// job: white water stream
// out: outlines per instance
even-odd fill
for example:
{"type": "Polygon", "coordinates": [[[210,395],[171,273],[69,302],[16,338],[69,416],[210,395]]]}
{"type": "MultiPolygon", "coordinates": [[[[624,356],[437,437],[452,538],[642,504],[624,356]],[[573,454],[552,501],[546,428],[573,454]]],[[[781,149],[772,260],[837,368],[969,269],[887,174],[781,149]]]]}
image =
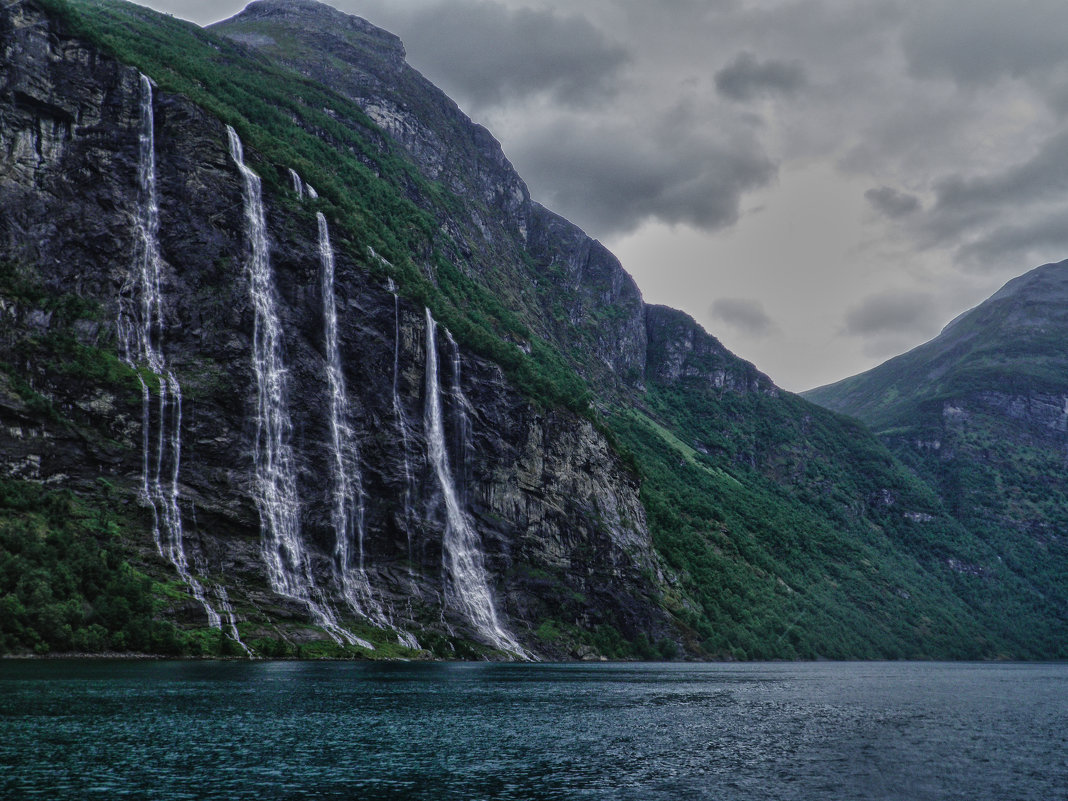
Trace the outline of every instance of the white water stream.
{"type": "MultiPolygon", "coordinates": [[[[435,321],[428,308],[426,314],[426,406],[424,416],[429,460],[438,482],[445,505],[445,527],[443,537],[443,564],[445,575],[445,603],[459,609],[481,635],[497,648],[527,659],[527,654],[499,622],[490,589],[479,537],[468,519],[459,499],[451,470],[446,446],[442,410],[435,321]]],[[[459,387],[459,364],[454,362],[454,386],[459,387]]]]}
{"type": "Polygon", "coordinates": [[[394,354],[392,381],[392,403],[395,419],[400,432],[405,480],[403,503],[403,518],[407,537],[409,568],[410,572],[414,556],[411,537],[412,519],[411,501],[413,492],[413,475],[411,467],[409,437],[407,418],[400,399],[399,388],[400,322],[400,308],[399,297],[395,283],[391,277],[388,281],[388,289],[394,297],[395,319],[394,354]]]}
{"type": "MultiPolygon", "coordinates": [[[[183,525],[179,500],[179,479],[181,460],[182,394],[178,379],[168,367],[162,348],[164,329],[160,271],[159,216],[155,153],[153,88],[149,78],[142,74],[140,78],[141,93],[138,171],[139,201],[136,224],[136,249],[135,266],[120,305],[118,328],[123,360],[137,371],[142,393],[142,495],[153,513],[153,533],[158,552],[168,560],[204,610],[210,626],[222,630],[222,618],[208,600],[204,586],[191,572],[185,548],[183,525]],[[158,381],[157,427],[153,438],[151,390],[141,371],[146,367],[158,381]],[[127,302],[126,294],[137,297],[127,302]]],[[[228,607],[226,611],[232,637],[248,652],[238,635],[233,610],[228,607]]]]}
{"type": "Polygon", "coordinates": [[[257,383],[255,470],[254,495],[260,513],[262,551],[272,589],[276,592],[304,603],[315,621],[337,642],[371,646],[342,627],[314,581],[310,560],[305,550],[300,527],[300,506],[293,452],[289,441],[292,428],[286,399],[287,374],[283,358],[282,333],[275,300],[275,291],[269,256],[266,221],[260,177],[244,164],[242,142],[234,129],[228,126],[230,152],[243,177],[246,226],[251,253],[248,263],[250,290],[255,312],[253,362],[257,383]]]}

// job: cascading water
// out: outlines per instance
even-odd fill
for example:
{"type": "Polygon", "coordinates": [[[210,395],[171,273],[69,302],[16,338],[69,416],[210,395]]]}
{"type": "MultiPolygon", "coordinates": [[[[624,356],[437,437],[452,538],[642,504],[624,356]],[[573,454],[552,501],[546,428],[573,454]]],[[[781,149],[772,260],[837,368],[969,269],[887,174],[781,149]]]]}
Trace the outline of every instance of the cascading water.
{"type": "MultiPolygon", "coordinates": [[[[445,527],[443,537],[443,563],[445,571],[445,599],[448,604],[455,605],[474,626],[478,632],[497,648],[524,658],[529,657],[512,636],[503,629],[498,620],[491,593],[478,535],[473,529],[460,503],[450,468],[444,433],[436,340],[436,323],[428,308],[426,314],[426,405],[424,422],[428,446],[428,457],[437,479],[445,505],[445,527]]],[[[458,365],[453,365],[457,383],[459,374],[458,365]]]]}
{"type": "Polygon", "coordinates": [[[276,592],[304,603],[315,621],[338,643],[369,645],[340,626],[335,614],[321,598],[301,536],[299,516],[300,502],[297,490],[293,453],[289,443],[291,423],[286,402],[286,370],[283,362],[281,328],[276,309],[260,177],[244,164],[242,143],[234,128],[227,126],[231,155],[243,178],[245,219],[250,249],[248,268],[250,288],[255,314],[253,364],[257,382],[256,445],[254,452],[255,473],[254,492],[261,519],[262,551],[272,589],[276,592]]]}
{"type": "Polygon", "coordinates": [[[405,412],[401,403],[399,391],[400,317],[399,297],[395,283],[389,277],[388,282],[388,291],[394,296],[395,314],[395,333],[392,384],[392,403],[395,417],[401,436],[405,481],[403,514],[408,546],[408,557],[410,566],[413,558],[411,533],[412,521],[411,503],[413,480],[409,451],[409,440],[408,427],[405,412]]]}
{"type": "Polygon", "coordinates": [[[342,594],[351,609],[379,626],[394,629],[402,645],[418,649],[416,638],[397,628],[372,592],[365,565],[364,539],[365,535],[362,481],[357,443],[351,421],[338,341],[335,283],[335,264],[327,219],[320,211],[317,215],[322,281],[324,324],[327,357],[327,374],[330,397],[330,416],[333,488],[332,520],[335,533],[335,565],[342,594]],[[349,544],[354,541],[358,547],[354,558],[349,544]]]}
{"type": "Polygon", "coordinates": [[[305,191],[303,182],[299,174],[291,168],[288,169],[292,182],[293,188],[299,199],[303,199],[304,197],[305,191]]]}
{"type": "Polygon", "coordinates": [[[461,374],[461,363],[459,346],[449,330],[445,329],[446,337],[450,345],[452,361],[452,385],[451,390],[456,418],[454,453],[458,454],[456,484],[461,503],[466,503],[466,475],[469,452],[472,446],[469,434],[470,428],[468,413],[468,402],[462,390],[460,378],[461,374]]]}
{"type": "Polygon", "coordinates": [[[335,285],[335,262],[326,218],[320,211],[317,216],[322,274],[323,311],[327,358],[326,368],[330,398],[330,418],[333,490],[332,520],[335,534],[335,566],[343,597],[354,612],[381,625],[388,625],[380,606],[374,601],[365,567],[364,538],[364,512],[362,482],[357,444],[351,423],[338,342],[335,285]],[[357,547],[355,561],[349,545],[354,541],[357,547]]]}
{"type": "MultiPolygon", "coordinates": [[[[169,560],[205,612],[210,626],[222,630],[222,618],[209,602],[203,585],[191,573],[185,547],[178,486],[180,469],[182,412],[181,387],[174,373],[168,369],[162,349],[163,327],[163,306],[160,277],[159,216],[155,158],[153,91],[150,79],[142,74],[140,78],[141,95],[138,172],[139,204],[136,222],[136,264],[121,298],[118,328],[123,361],[136,370],[142,390],[142,496],[153,513],[153,535],[159,553],[169,560]],[[151,389],[139,370],[146,366],[158,381],[158,430],[153,444],[151,389]],[[128,299],[136,294],[138,303],[128,299]]],[[[231,635],[241,645],[231,609],[231,635]]]]}

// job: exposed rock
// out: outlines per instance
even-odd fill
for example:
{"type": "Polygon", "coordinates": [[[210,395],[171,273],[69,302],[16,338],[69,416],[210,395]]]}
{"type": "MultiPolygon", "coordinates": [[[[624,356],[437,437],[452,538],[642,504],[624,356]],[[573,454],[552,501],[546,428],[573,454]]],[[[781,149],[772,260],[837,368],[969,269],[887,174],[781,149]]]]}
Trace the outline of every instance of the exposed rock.
{"type": "MultiPolygon", "coordinates": [[[[12,365],[13,377],[0,376],[0,473],[91,492],[99,478],[107,480],[123,503],[137,502],[142,473],[140,392],[135,374],[114,358],[119,299],[128,286],[136,246],[139,74],[61,32],[28,2],[0,9],[0,207],[0,261],[13,265],[23,281],[52,298],[71,295],[89,303],[64,315],[20,305],[19,297],[4,297],[0,360],[12,365]],[[81,357],[98,361],[79,376],[51,355],[53,333],[79,343],[81,357]]],[[[241,180],[221,122],[183,98],[157,91],[154,107],[164,308],[162,348],[185,393],[179,491],[188,547],[208,585],[224,585],[246,616],[307,621],[307,610],[268,591],[259,546],[260,521],[252,495],[256,388],[251,359],[255,315],[249,296],[241,180]]],[[[671,631],[651,577],[657,569],[635,480],[591,423],[568,412],[539,410],[508,384],[497,366],[461,351],[460,385],[470,402],[470,440],[460,438],[456,397],[443,393],[452,459],[466,508],[480,536],[503,620],[531,650],[555,653],[530,634],[547,617],[588,628],[607,622],[631,638],[641,631],[660,638],[671,631]]],[[[443,511],[427,463],[424,421],[426,353],[424,311],[402,299],[396,320],[394,296],[339,246],[336,270],[339,343],[362,462],[368,575],[371,587],[400,627],[418,631],[457,631],[478,639],[466,620],[441,606],[443,511]],[[392,402],[395,332],[400,342],[398,388],[409,440],[405,455],[392,402]]],[[[328,419],[317,232],[314,217],[268,195],[266,201],[272,263],[283,330],[302,528],[319,586],[329,587],[332,546],[328,419]]],[[[638,292],[600,246],[558,240],[558,221],[538,231],[545,251],[573,253],[570,281],[592,293],[638,292]],[[603,289],[597,265],[608,264],[603,289]]],[[[517,221],[529,200],[516,176],[488,135],[472,144],[488,167],[473,176],[487,204],[517,221]]],[[[336,13],[328,20],[369,41],[385,69],[404,65],[400,41],[354,18],[336,13]]],[[[424,166],[454,164],[421,125],[409,137],[424,166]]],[[[388,95],[378,98],[377,121],[399,137],[414,118],[390,107],[388,95]]],[[[253,3],[248,14],[304,15],[306,3],[253,3]]],[[[602,356],[643,351],[643,331],[626,333],[627,344],[604,341],[602,356]]],[[[172,610],[179,621],[204,623],[198,606],[186,603],[172,610]]],[[[441,357],[443,388],[453,380],[451,361],[441,357]]]]}

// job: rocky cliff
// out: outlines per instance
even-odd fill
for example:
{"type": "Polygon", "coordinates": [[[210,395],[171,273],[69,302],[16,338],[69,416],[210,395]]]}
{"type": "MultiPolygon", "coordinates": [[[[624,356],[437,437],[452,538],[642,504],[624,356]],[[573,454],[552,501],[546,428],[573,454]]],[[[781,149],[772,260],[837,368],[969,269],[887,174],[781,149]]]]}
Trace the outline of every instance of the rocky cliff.
{"type": "Polygon", "coordinates": [[[602,245],[532,200],[494,139],[408,65],[398,38],[317,2],[264,0],[208,31],[118,0],[20,0],[0,9],[0,418],[0,650],[102,650],[319,656],[852,658],[1046,656],[1064,653],[1053,632],[1061,619],[1027,607],[1032,575],[999,562],[999,552],[955,519],[938,495],[859,424],[781,390],[679,311],[645,305],[632,279],[602,245]],[[1041,641],[1020,633],[1019,620],[1049,624],[1041,641]]]}
{"type": "Polygon", "coordinates": [[[641,389],[646,353],[644,305],[636,284],[612,254],[570,222],[532,201],[525,185],[488,131],[470,120],[455,103],[406,63],[402,43],[393,35],[314,0],[255,0],[237,17],[212,25],[211,29],[343,94],[361,108],[414,162],[422,174],[465,201],[462,215],[443,207],[432,210],[441,229],[454,241],[450,256],[460,268],[490,284],[495,293],[507,299],[535,333],[556,344],[573,366],[605,395],[641,389]]]}
{"type": "Polygon", "coordinates": [[[146,571],[165,576],[169,532],[148,483],[162,483],[165,496],[174,463],[178,545],[205,598],[172,599],[173,613],[188,623],[232,604],[243,640],[326,638],[331,625],[351,634],[383,626],[448,651],[450,637],[497,646],[456,595],[458,582],[485,580],[501,626],[529,654],[569,654],[534,637],[533,629],[546,620],[587,632],[609,623],[625,637],[671,634],[653,582],[657,570],[634,477],[590,422],[566,411],[538,408],[512,387],[497,366],[466,351],[423,308],[396,294],[339,240],[333,287],[323,287],[320,233],[305,194],[266,192],[263,198],[271,286],[280,332],[286,446],[292,450],[296,535],[304,553],[283,542],[282,567],[309,585],[303,592],[272,581],[264,556],[279,533],[265,530],[261,460],[263,385],[254,356],[267,324],[258,309],[244,183],[223,122],[182,97],[151,89],[135,70],[101,54],[30,2],[7,5],[0,14],[3,67],[0,101],[0,260],[4,265],[0,470],[5,476],[92,494],[106,481],[116,502],[165,543],[153,559],[151,538],[139,541],[146,571]],[[359,564],[337,564],[331,406],[323,296],[328,289],[336,295],[336,335],[356,460],[359,544],[359,564]],[[475,578],[450,571],[447,539],[453,526],[443,495],[455,490],[461,524],[476,532],[475,578]],[[159,320],[153,322],[140,269],[146,203],[157,203],[159,320]],[[123,308],[151,335],[171,377],[170,395],[160,366],[121,359],[123,308]],[[439,393],[449,481],[446,491],[432,464],[428,410],[439,393]],[[156,197],[147,199],[139,182],[148,103],[156,197]],[[341,578],[350,567],[362,572],[367,596],[348,603],[341,578]]]}

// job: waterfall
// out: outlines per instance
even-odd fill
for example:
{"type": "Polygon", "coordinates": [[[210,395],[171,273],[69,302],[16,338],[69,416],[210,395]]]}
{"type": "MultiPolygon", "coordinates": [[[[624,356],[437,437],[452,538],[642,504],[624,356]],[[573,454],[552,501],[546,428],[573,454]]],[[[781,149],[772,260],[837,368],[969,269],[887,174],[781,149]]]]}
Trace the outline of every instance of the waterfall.
{"type": "MultiPolygon", "coordinates": [[[[136,261],[119,304],[118,331],[123,361],[135,370],[142,390],[142,498],[152,511],[154,540],[159,554],[168,560],[204,610],[211,628],[222,629],[221,617],[209,602],[203,585],[190,571],[184,543],[184,534],[179,499],[182,411],[181,387],[176,376],[168,369],[162,349],[164,326],[160,275],[159,216],[155,157],[153,91],[150,79],[143,74],[139,77],[141,91],[138,172],[139,202],[136,220],[136,261]],[[146,367],[158,379],[157,432],[153,439],[151,390],[140,370],[146,367]],[[136,296],[136,303],[128,296],[136,296]]],[[[236,626],[232,625],[232,636],[241,645],[236,626]]]]}
{"type": "Polygon", "coordinates": [[[293,454],[289,441],[292,428],[286,401],[287,376],[283,360],[281,327],[277,312],[267,239],[267,232],[260,177],[244,164],[242,143],[233,128],[227,126],[231,155],[243,178],[244,207],[250,251],[248,274],[255,315],[254,326],[253,365],[257,383],[256,442],[253,455],[255,467],[254,493],[261,520],[261,545],[271,587],[276,592],[304,603],[314,620],[339,644],[346,642],[372,647],[341,627],[334,612],[321,598],[321,592],[315,585],[311,565],[302,540],[299,516],[300,508],[293,454]]]}
{"type": "Polygon", "coordinates": [[[469,405],[461,387],[461,366],[460,353],[458,344],[449,331],[445,329],[446,337],[450,345],[452,361],[452,382],[451,393],[454,405],[456,418],[454,453],[458,454],[457,459],[457,474],[456,483],[459,496],[462,502],[466,503],[466,479],[469,451],[472,447],[469,434],[470,424],[467,410],[469,405]]]}
{"type": "Polygon", "coordinates": [[[409,566],[414,560],[411,535],[412,519],[411,503],[413,478],[410,459],[408,425],[399,394],[400,314],[399,297],[395,283],[389,277],[388,282],[388,291],[394,296],[395,318],[394,356],[392,379],[392,402],[395,419],[400,433],[405,477],[403,516],[407,538],[409,566]]]}
{"type": "Polygon", "coordinates": [[[368,619],[376,625],[394,630],[401,644],[418,649],[418,643],[413,636],[398,629],[374,597],[366,571],[364,544],[365,534],[362,480],[357,442],[351,420],[338,342],[335,282],[335,264],[327,219],[320,211],[317,215],[322,282],[324,324],[327,359],[327,374],[330,397],[330,416],[333,493],[332,521],[335,533],[335,565],[342,595],[353,612],[368,619]],[[353,541],[357,544],[356,560],[349,549],[353,541]]]}
{"type": "MultiPolygon", "coordinates": [[[[445,505],[446,518],[443,539],[443,565],[445,573],[445,603],[457,606],[478,632],[497,648],[524,658],[528,655],[499,623],[490,590],[478,534],[473,529],[460,503],[450,469],[444,433],[436,340],[436,323],[426,308],[426,405],[424,417],[429,460],[438,482],[445,505]]],[[[459,365],[454,363],[454,379],[458,386],[459,365]]]]}
{"type": "Polygon", "coordinates": [[[291,168],[288,169],[292,182],[294,192],[297,194],[298,198],[302,200],[304,197],[305,191],[303,182],[299,174],[291,168]]]}
{"type": "Polygon", "coordinates": [[[365,568],[363,491],[358,450],[351,422],[338,342],[335,285],[335,262],[326,218],[320,211],[317,215],[322,276],[323,314],[327,357],[326,368],[330,398],[331,468],[333,483],[332,519],[335,535],[335,560],[343,596],[355,613],[369,618],[382,616],[373,600],[365,568]],[[356,544],[357,550],[354,562],[350,549],[352,541],[356,544]]]}

